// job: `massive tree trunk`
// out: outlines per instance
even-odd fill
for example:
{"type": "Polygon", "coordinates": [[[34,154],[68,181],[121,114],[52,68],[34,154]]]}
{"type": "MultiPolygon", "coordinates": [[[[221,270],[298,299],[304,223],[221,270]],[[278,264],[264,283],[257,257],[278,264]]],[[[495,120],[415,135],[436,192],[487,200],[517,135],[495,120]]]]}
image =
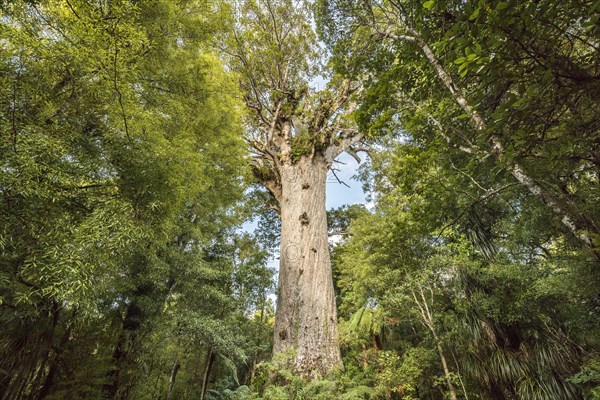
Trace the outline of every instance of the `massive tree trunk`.
{"type": "MultiPolygon", "coordinates": [[[[263,140],[249,137],[248,141],[254,154],[253,166],[254,175],[270,192],[277,201],[282,224],[278,299],[277,304],[273,354],[289,353],[294,355],[293,365],[297,372],[308,378],[321,376],[337,366],[342,366],[337,334],[336,308],[329,251],[325,202],[326,182],[329,169],[337,156],[344,152],[349,152],[358,159],[352,146],[362,141],[362,135],[342,118],[341,108],[356,89],[350,89],[350,81],[344,81],[336,93],[329,93],[334,98],[314,100],[310,115],[304,115],[296,125],[289,116],[275,116],[272,123],[262,127],[263,140]],[[298,136],[311,144],[302,145],[303,141],[293,142],[298,136]]],[[[355,105],[346,105],[345,112],[350,113],[355,105]]]]}
{"type": "Polygon", "coordinates": [[[281,251],[279,275],[279,286],[274,337],[274,354],[284,353],[291,350],[295,357],[295,366],[304,374],[310,376],[319,375],[342,363],[338,342],[336,308],[329,251],[325,202],[326,180],[329,166],[327,160],[322,156],[317,155],[313,157],[305,156],[295,163],[280,166],[281,182],[281,195],[279,201],[282,226],[281,231],[281,251]]]}
{"type": "Polygon", "coordinates": [[[356,156],[354,147],[363,139],[352,118],[361,87],[358,83],[333,77],[324,90],[311,88],[310,81],[316,77],[314,68],[320,61],[311,19],[312,8],[309,2],[293,2],[289,0],[275,0],[261,2],[241,1],[244,12],[239,15],[235,32],[224,44],[223,52],[229,56],[231,68],[239,74],[239,86],[249,113],[246,138],[251,154],[254,177],[276,198],[282,223],[279,286],[274,337],[274,356],[288,352],[294,355],[293,363],[296,371],[307,378],[323,375],[341,363],[337,334],[337,319],[328,244],[325,202],[326,179],[328,171],[337,156],[346,151],[356,156]]]}

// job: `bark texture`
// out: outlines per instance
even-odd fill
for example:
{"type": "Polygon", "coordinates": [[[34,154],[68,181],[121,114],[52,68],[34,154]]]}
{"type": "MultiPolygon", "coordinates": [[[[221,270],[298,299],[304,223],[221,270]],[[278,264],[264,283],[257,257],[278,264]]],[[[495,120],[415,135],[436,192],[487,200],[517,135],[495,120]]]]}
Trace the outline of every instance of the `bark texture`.
{"type": "MultiPolygon", "coordinates": [[[[258,123],[258,128],[247,139],[253,156],[252,163],[254,176],[271,194],[278,204],[274,208],[278,211],[282,224],[279,281],[273,354],[289,353],[294,355],[293,368],[308,379],[324,375],[334,367],[342,365],[338,342],[336,308],[328,243],[325,197],[327,174],[336,157],[346,151],[356,156],[357,149],[352,148],[364,138],[344,116],[355,110],[355,103],[349,102],[350,95],[358,92],[360,88],[352,88],[349,81],[343,81],[339,87],[324,94],[312,94],[301,93],[300,98],[287,99],[285,104],[279,101],[272,107],[275,111],[266,123],[258,123]],[[287,115],[285,109],[301,110],[287,115]]],[[[259,113],[259,121],[268,119],[259,113]]]]}
{"type": "Polygon", "coordinates": [[[245,138],[249,146],[252,170],[255,178],[268,190],[277,203],[268,205],[279,213],[282,224],[279,283],[274,339],[274,355],[285,353],[294,354],[293,367],[299,373],[308,378],[325,374],[341,363],[337,334],[336,309],[328,245],[325,196],[327,174],[336,157],[345,151],[356,157],[361,148],[354,148],[363,138],[352,118],[362,86],[357,82],[333,78],[323,90],[312,88],[309,82],[315,72],[311,65],[316,65],[319,58],[312,26],[306,16],[312,12],[307,1],[292,5],[289,1],[246,2],[246,12],[240,18],[238,31],[252,33],[247,35],[235,33],[223,47],[223,51],[230,56],[231,68],[240,75],[239,86],[249,113],[248,126],[245,138]]]}
{"type": "Polygon", "coordinates": [[[279,280],[279,290],[274,337],[274,354],[284,353],[291,350],[295,357],[296,366],[302,374],[314,376],[342,364],[338,342],[336,308],[328,243],[325,201],[326,180],[329,167],[325,157],[316,157],[304,157],[296,163],[281,166],[281,188],[280,209],[282,226],[279,280]]]}

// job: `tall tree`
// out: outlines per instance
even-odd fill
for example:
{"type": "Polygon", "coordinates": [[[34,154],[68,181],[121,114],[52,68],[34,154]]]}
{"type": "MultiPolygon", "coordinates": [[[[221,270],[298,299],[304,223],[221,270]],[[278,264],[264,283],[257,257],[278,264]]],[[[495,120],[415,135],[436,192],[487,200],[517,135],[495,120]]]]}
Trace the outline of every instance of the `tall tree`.
{"type": "Polygon", "coordinates": [[[364,119],[369,120],[386,108],[386,115],[422,114],[429,118],[428,124],[447,141],[451,151],[462,151],[478,163],[490,157],[531,195],[544,204],[571,237],[589,249],[596,261],[600,260],[598,216],[583,196],[598,198],[598,191],[591,189],[598,181],[598,104],[596,100],[600,88],[597,17],[594,12],[597,4],[592,1],[540,2],[507,1],[498,3],[450,1],[367,1],[356,4],[345,0],[331,1],[322,0],[320,10],[324,37],[336,47],[337,65],[346,72],[370,76],[370,86],[374,88],[364,119]]]}
{"type": "Polygon", "coordinates": [[[144,359],[144,340],[155,330],[165,302],[173,294],[173,283],[196,281],[210,287],[201,277],[218,268],[212,261],[204,270],[190,260],[226,226],[232,224],[224,209],[241,197],[241,156],[245,150],[241,135],[240,102],[235,99],[236,87],[206,43],[223,22],[200,1],[67,1],[50,0],[37,2],[17,1],[1,2],[0,105],[0,324],[5,327],[0,334],[0,399],[88,397],[110,397],[125,398],[142,374],[140,359],[144,359]]]}
{"type": "MultiPolygon", "coordinates": [[[[427,361],[419,362],[420,376],[412,382],[418,389],[416,398],[447,398],[436,394],[434,376],[439,377],[451,396],[453,390],[460,399],[462,390],[472,397],[503,399],[581,398],[583,386],[575,385],[572,378],[586,358],[592,359],[598,348],[597,308],[589,306],[597,299],[598,276],[586,258],[587,249],[580,249],[577,255],[563,240],[552,240],[558,229],[543,213],[545,207],[531,198],[515,184],[485,201],[477,199],[478,187],[472,183],[486,173],[473,166],[468,171],[469,162],[444,158],[445,145],[443,141],[434,146],[424,146],[420,141],[404,141],[384,152],[372,153],[374,190],[377,194],[373,212],[360,215],[352,221],[346,241],[336,247],[334,260],[341,296],[341,318],[367,305],[385,316],[386,328],[382,349],[396,351],[403,356],[403,368],[409,365],[412,351],[427,350],[433,356],[427,361]],[[540,235],[551,238],[540,249],[540,235]],[[463,214],[469,216],[455,228],[455,222],[463,214]]],[[[592,374],[582,372],[589,383],[598,378],[592,374]]]]}
{"type": "Polygon", "coordinates": [[[306,1],[278,0],[243,1],[235,28],[228,40],[225,50],[231,57],[231,66],[240,76],[240,85],[249,112],[247,141],[252,154],[252,168],[255,177],[270,193],[275,201],[281,221],[281,241],[278,296],[274,337],[274,355],[293,350],[295,367],[306,375],[322,373],[341,363],[337,334],[336,308],[328,244],[325,197],[327,175],[336,157],[345,151],[353,152],[353,145],[361,141],[362,136],[353,125],[349,117],[354,105],[352,99],[358,89],[350,82],[331,75],[327,88],[319,91],[308,87],[318,77],[320,61],[318,45],[311,24],[311,8],[306,1]]]}

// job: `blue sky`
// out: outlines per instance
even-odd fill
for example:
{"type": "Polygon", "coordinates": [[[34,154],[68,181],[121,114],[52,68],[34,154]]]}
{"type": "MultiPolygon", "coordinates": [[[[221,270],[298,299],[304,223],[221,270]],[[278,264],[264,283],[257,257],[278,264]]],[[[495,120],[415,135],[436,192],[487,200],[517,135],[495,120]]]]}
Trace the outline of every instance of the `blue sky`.
{"type": "Polygon", "coordinates": [[[326,203],[326,209],[336,208],[348,204],[366,204],[365,192],[362,189],[362,184],[358,181],[351,178],[356,174],[358,167],[356,160],[344,152],[338,159],[342,163],[336,163],[335,167],[339,169],[336,173],[339,179],[348,185],[350,188],[339,183],[330,171],[327,182],[326,203]]]}

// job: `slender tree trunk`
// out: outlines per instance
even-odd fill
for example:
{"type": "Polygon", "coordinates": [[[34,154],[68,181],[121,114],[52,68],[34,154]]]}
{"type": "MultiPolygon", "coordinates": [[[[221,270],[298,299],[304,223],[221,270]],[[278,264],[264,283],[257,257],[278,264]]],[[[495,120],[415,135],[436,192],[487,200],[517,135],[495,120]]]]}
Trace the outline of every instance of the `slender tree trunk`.
{"type": "Polygon", "coordinates": [[[207,388],[209,378],[215,358],[215,354],[214,354],[212,346],[209,346],[207,353],[204,372],[203,375],[201,390],[200,395],[200,400],[204,399],[207,388]]]}
{"type": "Polygon", "coordinates": [[[457,373],[458,377],[465,399],[467,400],[469,399],[467,391],[465,386],[457,359],[455,353],[451,349],[451,354],[452,354],[457,373]]]}
{"type": "MultiPolygon", "coordinates": [[[[541,200],[555,215],[559,217],[561,222],[571,233],[588,247],[595,257],[600,261],[600,251],[590,237],[590,233],[597,233],[593,224],[585,223],[589,220],[585,217],[581,218],[570,207],[543,187],[525,171],[519,163],[514,161],[508,166],[511,173],[519,183],[526,187],[529,192],[541,200]]],[[[430,47],[415,29],[404,26],[412,36],[390,36],[399,39],[415,42],[422,50],[431,66],[435,69],[438,76],[455,100],[467,115],[478,132],[486,129],[487,125],[482,115],[472,107],[452,78],[430,47]]],[[[492,134],[489,139],[497,157],[502,157],[507,152],[497,134],[492,134]]]]}
{"type": "Polygon", "coordinates": [[[129,389],[132,383],[126,379],[126,374],[131,362],[131,354],[135,351],[142,322],[146,316],[144,312],[135,299],[128,306],[123,323],[122,330],[118,338],[112,357],[112,367],[107,376],[107,381],[103,388],[103,392],[106,399],[127,399],[129,389]]]}
{"type": "MultiPolygon", "coordinates": [[[[433,315],[422,287],[418,287],[419,296],[421,300],[419,300],[415,292],[413,290],[413,298],[419,310],[422,319],[421,323],[431,331],[442,366],[443,367],[444,375],[451,400],[457,400],[456,389],[455,389],[451,379],[450,370],[439,338],[435,327],[433,315]]],[[[432,304],[433,302],[433,294],[431,294],[432,304]]]]}
{"type": "Polygon", "coordinates": [[[173,385],[174,387],[175,380],[178,372],[181,366],[180,362],[176,359],[173,365],[168,385],[166,397],[166,400],[171,400],[173,385]]]}
{"type": "MultiPolygon", "coordinates": [[[[266,292],[264,289],[261,296],[261,305],[259,317],[260,324],[259,327],[259,332],[256,336],[255,344],[257,349],[259,348],[262,341],[263,326],[265,317],[266,299],[266,292]]],[[[247,385],[250,385],[254,380],[256,369],[256,365],[259,359],[259,350],[255,350],[253,355],[251,364],[249,369],[249,373],[246,374],[245,379],[247,385]]]]}
{"type": "Polygon", "coordinates": [[[447,385],[450,393],[451,400],[457,400],[456,390],[453,385],[451,380],[450,373],[445,355],[441,346],[439,339],[435,335],[434,339],[436,342],[436,346],[443,368],[447,385]]]}
{"type": "Polygon", "coordinates": [[[295,163],[282,165],[280,169],[282,189],[279,201],[282,227],[281,232],[281,251],[279,275],[279,290],[277,304],[273,351],[274,355],[291,351],[295,357],[294,363],[299,372],[307,376],[316,376],[327,372],[336,366],[341,366],[341,358],[338,342],[336,308],[329,251],[325,202],[326,180],[329,166],[325,158],[318,156],[311,157],[305,156],[295,163]]]}
{"type": "Polygon", "coordinates": [[[31,386],[31,390],[27,398],[32,399],[36,398],[36,393],[41,386],[46,374],[46,367],[48,363],[52,349],[52,346],[54,341],[56,329],[60,318],[60,308],[57,302],[52,302],[52,322],[49,331],[43,334],[41,342],[41,351],[42,353],[41,360],[38,365],[37,370],[32,380],[31,386]]]}
{"type": "Polygon", "coordinates": [[[74,311],[71,317],[71,321],[66,328],[62,336],[60,341],[56,347],[54,356],[49,366],[47,375],[42,386],[35,397],[36,400],[43,400],[49,393],[54,384],[59,368],[59,360],[71,337],[71,332],[75,322],[76,311],[74,311]]]}

